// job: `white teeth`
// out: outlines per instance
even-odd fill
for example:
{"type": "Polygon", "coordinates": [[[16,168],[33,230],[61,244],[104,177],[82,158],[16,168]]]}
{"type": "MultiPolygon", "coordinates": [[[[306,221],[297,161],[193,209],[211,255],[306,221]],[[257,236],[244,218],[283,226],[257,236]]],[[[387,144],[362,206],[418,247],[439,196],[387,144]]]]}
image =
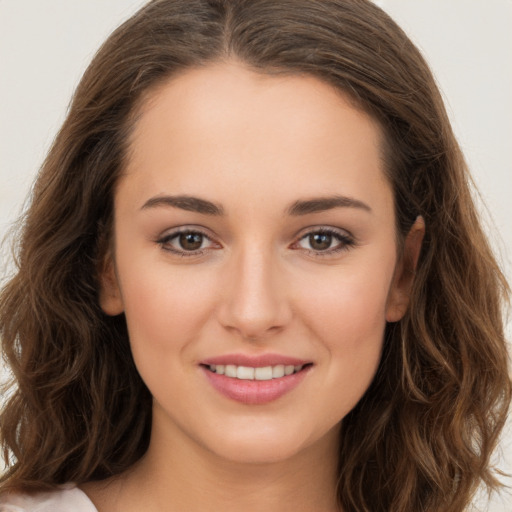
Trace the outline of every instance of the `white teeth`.
{"type": "Polygon", "coordinates": [[[236,376],[238,379],[245,380],[254,380],[255,372],[255,368],[250,367],[238,366],[237,369],[236,376]]]}
{"type": "Polygon", "coordinates": [[[234,365],[225,365],[225,375],[228,377],[232,377],[236,378],[237,376],[237,367],[234,365]]]}
{"type": "Polygon", "coordinates": [[[284,376],[285,374],[285,372],[284,365],[277,365],[272,368],[272,377],[275,378],[280,378],[284,376]]]}
{"type": "Polygon", "coordinates": [[[273,376],[273,371],[271,366],[266,366],[268,367],[259,367],[255,369],[255,380],[271,380],[273,376]]]}
{"type": "Polygon", "coordinates": [[[303,365],[281,365],[261,367],[250,367],[231,365],[209,365],[209,371],[232,378],[236,378],[242,380],[259,380],[261,381],[274,379],[284,377],[300,371],[303,369],[303,365]]]}

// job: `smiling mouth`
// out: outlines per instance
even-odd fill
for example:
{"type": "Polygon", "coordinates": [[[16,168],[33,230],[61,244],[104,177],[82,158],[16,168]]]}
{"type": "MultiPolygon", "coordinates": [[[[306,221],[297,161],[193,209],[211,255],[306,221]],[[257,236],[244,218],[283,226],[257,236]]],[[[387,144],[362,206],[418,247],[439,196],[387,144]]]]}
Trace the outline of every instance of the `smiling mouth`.
{"type": "Polygon", "coordinates": [[[262,405],[278,399],[295,389],[306,377],[314,363],[288,359],[280,362],[285,363],[296,363],[294,364],[268,364],[274,362],[267,359],[276,359],[269,356],[260,358],[260,361],[254,361],[255,366],[249,366],[242,356],[228,356],[218,363],[232,363],[230,364],[212,364],[218,361],[206,361],[199,365],[213,388],[229,399],[248,405],[262,405]],[[233,358],[244,364],[240,365],[233,364],[233,358]]]}
{"type": "Polygon", "coordinates": [[[204,365],[210,372],[230,378],[242,380],[246,380],[267,381],[292,375],[301,371],[307,367],[311,367],[311,362],[303,365],[279,365],[259,367],[239,366],[230,364],[226,365],[219,364],[217,365],[204,365]]]}

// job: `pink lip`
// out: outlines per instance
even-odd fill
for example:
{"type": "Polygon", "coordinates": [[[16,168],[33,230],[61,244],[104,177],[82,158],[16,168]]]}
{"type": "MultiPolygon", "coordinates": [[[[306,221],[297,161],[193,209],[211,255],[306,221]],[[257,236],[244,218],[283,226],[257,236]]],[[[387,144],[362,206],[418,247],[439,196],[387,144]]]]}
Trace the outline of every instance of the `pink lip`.
{"type": "Polygon", "coordinates": [[[308,365],[299,372],[283,377],[265,381],[251,380],[244,380],[228,377],[213,372],[208,369],[208,365],[224,365],[231,364],[239,366],[258,367],[284,365],[302,366],[311,362],[294,358],[271,354],[256,356],[249,356],[238,354],[232,354],[208,359],[201,362],[201,368],[211,385],[219,392],[227,398],[249,405],[259,405],[268,403],[276,400],[296,388],[306,376],[313,365],[308,365]]]}

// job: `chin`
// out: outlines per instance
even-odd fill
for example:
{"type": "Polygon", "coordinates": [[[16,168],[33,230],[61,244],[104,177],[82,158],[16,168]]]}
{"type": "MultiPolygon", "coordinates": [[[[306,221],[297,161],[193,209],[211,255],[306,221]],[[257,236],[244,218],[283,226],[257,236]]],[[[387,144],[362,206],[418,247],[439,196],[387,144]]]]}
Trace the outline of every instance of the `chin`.
{"type": "Polygon", "coordinates": [[[240,464],[274,464],[284,462],[293,458],[301,451],[301,447],[289,443],[285,443],[282,439],[276,440],[259,439],[243,442],[240,441],[234,442],[227,441],[224,449],[219,450],[217,446],[215,451],[217,456],[229,462],[240,464]]]}
{"type": "Polygon", "coordinates": [[[338,427],[327,433],[313,433],[301,431],[295,432],[289,428],[267,428],[246,430],[247,429],[226,430],[221,438],[210,444],[210,450],[219,457],[232,463],[247,464],[271,464],[282,463],[300,456],[308,452],[310,448],[324,442],[332,449],[338,438],[338,427]]]}

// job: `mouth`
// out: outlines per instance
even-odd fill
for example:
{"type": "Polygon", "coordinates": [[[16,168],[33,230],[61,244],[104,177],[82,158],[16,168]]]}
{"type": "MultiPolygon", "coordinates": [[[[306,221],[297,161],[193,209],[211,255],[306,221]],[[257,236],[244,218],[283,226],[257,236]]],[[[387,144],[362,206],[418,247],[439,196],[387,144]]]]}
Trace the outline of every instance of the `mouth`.
{"type": "Polygon", "coordinates": [[[280,358],[277,362],[275,357],[265,357],[249,359],[237,356],[226,357],[205,361],[200,366],[207,379],[214,389],[227,398],[248,405],[261,405],[277,400],[297,388],[306,377],[314,363],[287,358],[280,358]]]}

